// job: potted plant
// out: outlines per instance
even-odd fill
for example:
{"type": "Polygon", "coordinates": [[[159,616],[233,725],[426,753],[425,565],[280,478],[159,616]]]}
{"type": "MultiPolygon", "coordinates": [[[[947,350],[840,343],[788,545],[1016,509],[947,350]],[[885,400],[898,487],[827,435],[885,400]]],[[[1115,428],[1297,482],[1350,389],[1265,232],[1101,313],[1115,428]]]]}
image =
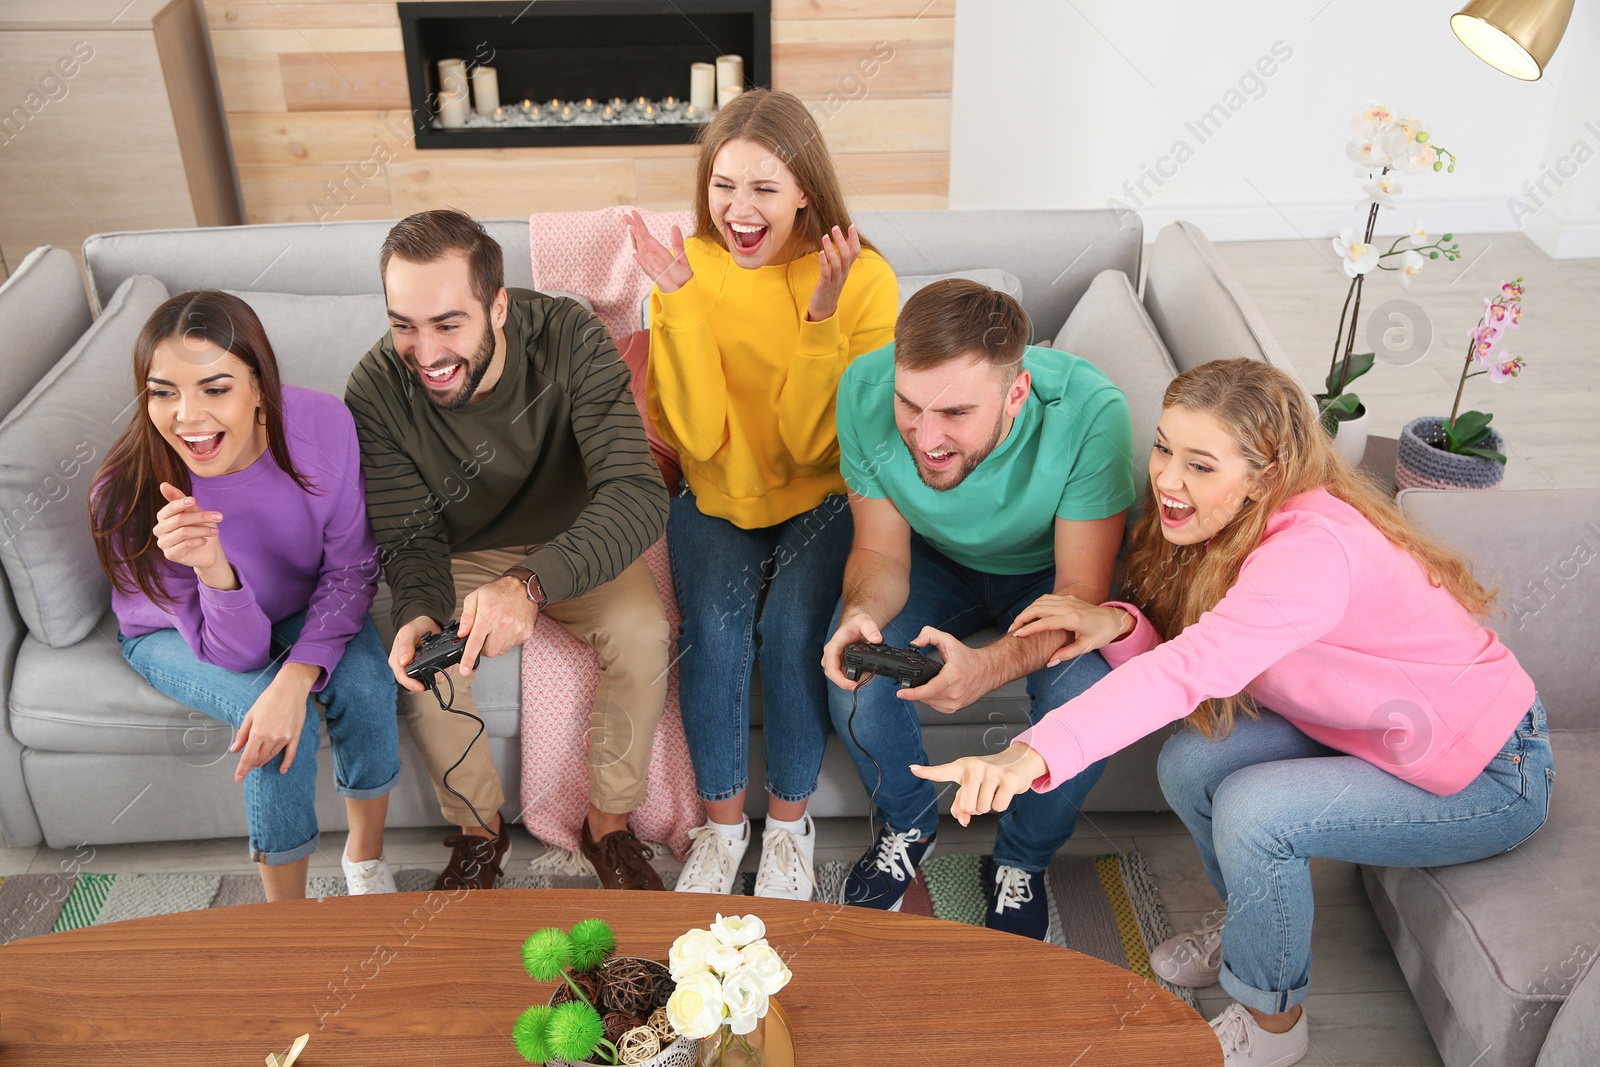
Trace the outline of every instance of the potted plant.
{"type": "Polygon", "coordinates": [[[1366,440],[1366,410],[1350,386],[1374,366],[1375,352],[1355,353],[1365,277],[1374,269],[1396,271],[1402,288],[1407,288],[1430,260],[1458,258],[1460,253],[1449,232],[1434,241],[1419,222],[1384,251],[1372,242],[1380,209],[1394,209],[1394,197],[1403,190],[1393,173],[1416,174],[1429,169],[1455,171],[1456,156],[1433,143],[1429,133],[1416,118],[1397,118],[1395,112],[1371,100],[1353,119],[1355,137],[1347,146],[1347,155],[1361,166],[1356,173],[1367,179],[1357,209],[1367,214],[1360,238],[1353,227],[1344,227],[1332,243],[1350,280],[1323,393],[1316,395],[1324,426],[1335,439],[1339,453],[1352,465],[1361,462],[1366,440]]]}
{"type": "Polygon", "coordinates": [[[536,981],[563,981],[548,1003],[532,1005],[520,1015],[512,1029],[513,1041],[523,1058],[553,1067],[581,1064],[630,1065],[634,1067],[693,1067],[698,1057],[698,1040],[678,1033],[667,1020],[665,1005],[676,987],[666,967],[654,961],[615,955],[616,935],[602,919],[589,918],[566,930],[551,927],[534,932],[522,946],[524,967],[536,981]]]}
{"type": "Polygon", "coordinates": [[[1399,487],[1492,489],[1502,482],[1506,460],[1504,438],[1491,425],[1493,414],[1476,411],[1460,411],[1466,380],[1486,374],[1496,384],[1518,376],[1527,364],[1523,358],[1505,352],[1504,341],[1509,332],[1520,327],[1525,286],[1521,278],[1502,284],[1499,295],[1485,301],[1485,310],[1471,333],[1450,417],[1421,417],[1404,426],[1398,447],[1396,481],[1399,487]]]}

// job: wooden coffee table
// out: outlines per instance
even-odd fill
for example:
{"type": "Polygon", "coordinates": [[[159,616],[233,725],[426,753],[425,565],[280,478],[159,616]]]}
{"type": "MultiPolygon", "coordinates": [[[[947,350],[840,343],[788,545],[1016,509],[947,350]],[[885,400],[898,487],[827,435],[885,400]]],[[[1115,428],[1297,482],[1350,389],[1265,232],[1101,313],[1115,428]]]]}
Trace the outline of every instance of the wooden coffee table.
{"type": "Polygon", "coordinates": [[[614,925],[622,953],[664,960],[672,940],[691,927],[709,925],[718,909],[758,913],[795,976],[779,998],[794,1030],[798,1063],[818,1067],[858,1064],[1198,1065],[1221,1064],[1220,1047],[1203,1020],[1177,998],[1125,970],[1077,952],[950,922],[830,905],[669,893],[498,890],[450,896],[418,893],[230,907],[122,922],[0,946],[0,1064],[255,1067],[307,1030],[312,1036],[296,1067],[445,1064],[454,1067],[522,1064],[510,1040],[511,1024],[528,1004],[546,1001],[554,986],[533,982],[520,965],[520,944],[535,929],[599,915],[614,925]]]}

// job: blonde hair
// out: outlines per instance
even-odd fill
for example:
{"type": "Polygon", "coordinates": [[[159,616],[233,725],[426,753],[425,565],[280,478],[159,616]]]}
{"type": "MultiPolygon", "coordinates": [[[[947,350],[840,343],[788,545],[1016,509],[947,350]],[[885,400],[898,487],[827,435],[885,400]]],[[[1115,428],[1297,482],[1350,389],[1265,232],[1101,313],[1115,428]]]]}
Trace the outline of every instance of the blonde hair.
{"type": "MultiPolygon", "coordinates": [[[[798,97],[786,92],[757,88],[746,90],[722,108],[698,136],[699,153],[696,170],[695,217],[696,234],[726,247],[720,230],[710,215],[709,188],[715,157],[727,141],[743,139],[761,144],[789,168],[809,202],[797,211],[791,241],[801,254],[820,250],[822,237],[836,226],[847,235],[852,223],[832,161],[815,120],[798,97]]],[[[862,236],[862,248],[873,247],[862,236]]]]}
{"type": "MultiPolygon", "coordinates": [[[[1474,577],[1465,560],[1422,534],[1405,518],[1390,493],[1339,457],[1302,387],[1287,374],[1259,361],[1238,358],[1209,362],[1177,376],[1166,389],[1162,408],[1178,407],[1213,415],[1227,430],[1265,491],[1260,500],[1245,500],[1238,515],[1204,544],[1174,545],[1164,538],[1151,484],[1146,480],[1142,513],[1132,529],[1123,580],[1123,597],[1136,604],[1163,635],[1171,639],[1213,608],[1236,583],[1244,560],[1262,542],[1269,519],[1289,498],[1319,487],[1357,510],[1392,543],[1406,550],[1423,566],[1432,585],[1446,589],[1471,614],[1484,618],[1493,610],[1494,596],[1474,577]]],[[[1206,738],[1227,736],[1239,711],[1255,717],[1257,710],[1243,693],[1208,700],[1187,717],[1190,724],[1206,738]]]]}

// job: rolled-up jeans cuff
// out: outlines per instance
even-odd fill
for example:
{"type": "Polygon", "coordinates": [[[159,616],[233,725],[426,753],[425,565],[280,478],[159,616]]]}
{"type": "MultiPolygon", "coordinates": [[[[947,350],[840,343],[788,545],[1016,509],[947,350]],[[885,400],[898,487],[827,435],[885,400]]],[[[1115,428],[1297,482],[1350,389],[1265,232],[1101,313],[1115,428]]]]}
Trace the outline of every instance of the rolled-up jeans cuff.
{"type": "Polygon", "coordinates": [[[251,845],[251,857],[253,861],[270,866],[280,866],[290,864],[310,855],[318,849],[321,834],[315,834],[307,843],[292,849],[275,852],[264,852],[251,845]]]}
{"type": "Polygon", "coordinates": [[[381,786],[369,789],[358,789],[341,785],[337,786],[337,792],[342,796],[348,799],[363,800],[372,799],[386,795],[396,787],[400,779],[400,774],[398,770],[389,781],[381,786]]]}
{"type": "Polygon", "coordinates": [[[787,793],[775,788],[769,781],[765,786],[769,795],[778,800],[790,803],[799,803],[806,802],[816,791],[815,785],[802,793],[787,793]]]}
{"type": "Polygon", "coordinates": [[[1266,1014],[1274,1015],[1286,1012],[1305,999],[1309,989],[1309,982],[1294,989],[1280,992],[1259,990],[1245,983],[1232,972],[1224,961],[1221,967],[1219,981],[1226,992],[1244,1006],[1266,1014]]]}

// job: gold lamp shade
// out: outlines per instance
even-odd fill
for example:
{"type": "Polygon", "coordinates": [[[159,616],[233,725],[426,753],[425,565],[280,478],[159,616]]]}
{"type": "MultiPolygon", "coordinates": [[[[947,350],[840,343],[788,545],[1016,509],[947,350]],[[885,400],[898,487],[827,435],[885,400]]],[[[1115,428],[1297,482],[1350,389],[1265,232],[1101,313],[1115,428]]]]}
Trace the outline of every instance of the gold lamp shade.
{"type": "Polygon", "coordinates": [[[1498,70],[1525,81],[1538,80],[1563,36],[1573,9],[1573,0],[1473,0],[1451,18],[1451,29],[1471,51],[1498,70]]]}

